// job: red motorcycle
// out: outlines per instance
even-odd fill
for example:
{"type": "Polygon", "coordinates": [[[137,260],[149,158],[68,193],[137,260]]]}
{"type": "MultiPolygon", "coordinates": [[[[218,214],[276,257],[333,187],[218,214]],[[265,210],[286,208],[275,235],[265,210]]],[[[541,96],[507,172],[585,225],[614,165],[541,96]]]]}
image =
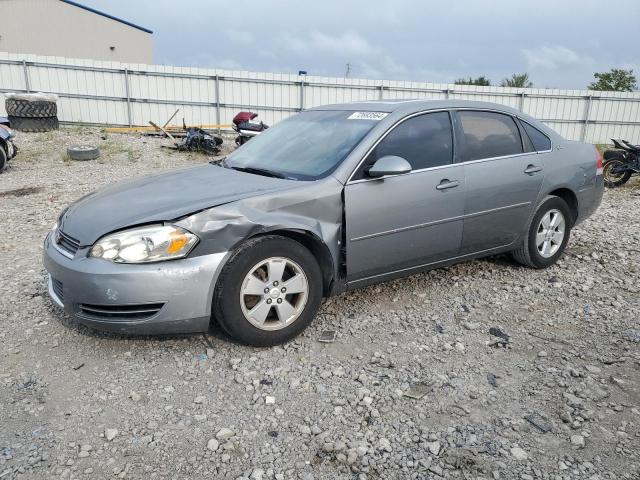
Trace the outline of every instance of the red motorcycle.
{"type": "Polygon", "coordinates": [[[235,142],[239,147],[255,136],[258,135],[270,127],[261,121],[259,122],[254,120],[258,115],[257,113],[242,111],[235,116],[232,121],[233,122],[232,129],[238,133],[235,142]]]}

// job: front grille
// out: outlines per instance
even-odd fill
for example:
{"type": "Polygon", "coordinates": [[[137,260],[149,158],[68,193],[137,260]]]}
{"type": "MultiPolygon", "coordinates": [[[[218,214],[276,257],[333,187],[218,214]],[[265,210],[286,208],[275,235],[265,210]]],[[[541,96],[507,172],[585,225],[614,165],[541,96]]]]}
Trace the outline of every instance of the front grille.
{"type": "Polygon", "coordinates": [[[58,229],[55,234],[54,240],[59,248],[73,255],[76,253],[80,245],[79,241],[67,235],[58,229]]]}
{"type": "Polygon", "coordinates": [[[152,317],[159,312],[165,303],[153,303],[151,304],[127,305],[104,305],[78,304],[79,313],[84,316],[102,320],[141,320],[152,317]]]}
{"type": "Polygon", "coordinates": [[[64,302],[63,289],[63,283],[56,279],[52,277],[51,279],[52,285],[52,289],[54,293],[58,298],[60,302],[64,302]]]}

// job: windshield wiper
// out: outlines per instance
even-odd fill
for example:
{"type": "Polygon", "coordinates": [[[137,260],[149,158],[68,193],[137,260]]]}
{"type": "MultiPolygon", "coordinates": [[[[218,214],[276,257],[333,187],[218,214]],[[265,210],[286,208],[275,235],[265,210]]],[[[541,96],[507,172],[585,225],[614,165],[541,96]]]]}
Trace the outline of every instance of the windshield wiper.
{"type": "Polygon", "coordinates": [[[266,169],[255,167],[247,167],[231,166],[232,169],[239,171],[271,177],[283,179],[287,177],[279,172],[274,171],[266,169]]]}

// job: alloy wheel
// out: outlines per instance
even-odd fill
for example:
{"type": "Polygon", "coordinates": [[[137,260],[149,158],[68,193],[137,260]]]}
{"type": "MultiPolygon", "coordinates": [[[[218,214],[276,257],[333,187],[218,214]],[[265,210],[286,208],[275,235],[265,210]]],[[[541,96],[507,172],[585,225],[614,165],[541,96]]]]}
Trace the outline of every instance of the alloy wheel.
{"type": "Polygon", "coordinates": [[[290,325],[299,318],[305,307],[309,293],[309,286],[307,278],[303,270],[296,262],[284,257],[270,257],[253,266],[242,283],[240,291],[240,301],[242,312],[247,320],[254,326],[262,330],[280,330],[290,325]]]}
{"type": "Polygon", "coordinates": [[[551,209],[543,215],[538,226],[536,237],[536,246],[539,254],[544,258],[549,258],[556,254],[562,245],[565,237],[566,228],[566,224],[564,216],[558,209],[551,209]]]}

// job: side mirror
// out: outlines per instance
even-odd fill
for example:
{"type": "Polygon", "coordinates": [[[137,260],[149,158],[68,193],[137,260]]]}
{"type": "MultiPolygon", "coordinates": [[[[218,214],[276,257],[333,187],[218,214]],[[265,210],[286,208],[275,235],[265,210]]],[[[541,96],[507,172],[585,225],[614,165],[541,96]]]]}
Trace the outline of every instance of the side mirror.
{"type": "Polygon", "coordinates": [[[366,171],[367,175],[372,178],[379,178],[385,176],[405,174],[411,172],[412,168],[410,164],[403,157],[388,155],[380,158],[366,171]]]}

